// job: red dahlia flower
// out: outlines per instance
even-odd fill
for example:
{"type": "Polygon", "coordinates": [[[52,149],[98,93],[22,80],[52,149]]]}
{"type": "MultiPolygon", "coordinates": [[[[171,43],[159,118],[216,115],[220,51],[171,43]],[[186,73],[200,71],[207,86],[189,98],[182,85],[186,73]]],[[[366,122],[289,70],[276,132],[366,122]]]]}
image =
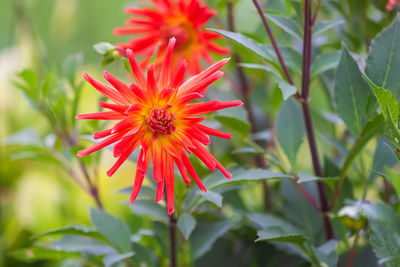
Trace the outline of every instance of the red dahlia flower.
{"type": "Polygon", "coordinates": [[[162,62],[170,38],[175,36],[176,42],[175,53],[171,63],[175,65],[183,59],[187,59],[189,72],[193,75],[199,73],[201,70],[200,58],[204,58],[209,64],[213,61],[210,56],[210,51],[222,54],[228,54],[230,50],[219,46],[213,41],[221,36],[216,33],[202,28],[212,16],[216,14],[216,10],[210,10],[207,5],[201,5],[201,0],[152,0],[155,8],[135,8],[131,7],[126,9],[125,12],[134,16],[126,21],[127,27],[115,28],[114,35],[125,35],[136,34],[128,43],[119,45],[124,49],[130,48],[134,53],[146,57],[141,65],[147,66],[154,50],[160,44],[158,56],[156,59],[156,66],[162,62]]]}
{"type": "Polygon", "coordinates": [[[400,0],[388,0],[386,7],[386,9],[390,11],[391,10],[396,6],[396,4],[400,3],[400,0]]]}
{"type": "Polygon", "coordinates": [[[179,170],[185,183],[190,186],[189,173],[202,191],[206,190],[193,167],[186,153],[194,153],[212,172],[217,168],[229,179],[232,175],[203,147],[210,142],[208,134],[228,139],[232,138],[230,134],[200,124],[205,118],[200,116],[218,110],[243,104],[241,101],[229,101],[223,102],[216,100],[208,102],[202,102],[188,103],[192,100],[202,98],[207,86],[222,76],[224,72],[218,71],[229,59],[224,59],[216,63],[200,73],[183,82],[186,65],[184,60],[176,70],[171,67],[171,60],[176,39],[172,37],[168,44],[158,80],[155,80],[153,63],[147,69],[147,79],[135,60],[132,50],[127,49],[127,54],[136,83],[127,86],[107,72],[104,73],[104,77],[114,88],[107,86],[84,73],[84,78],[105,96],[115,103],[100,102],[101,107],[109,109],[109,111],[77,115],[76,119],[120,120],[111,128],[94,134],[95,139],[107,137],[100,142],[78,153],[78,157],[82,157],[114,143],[113,153],[118,159],[106,175],[112,176],[115,172],[136,148],[140,146],[140,150],[135,179],[130,199],[132,204],[137,196],[151,159],[153,163],[153,177],[157,182],[157,188],[156,201],[162,200],[165,183],[167,190],[167,205],[169,215],[174,211],[174,162],[179,170]]]}

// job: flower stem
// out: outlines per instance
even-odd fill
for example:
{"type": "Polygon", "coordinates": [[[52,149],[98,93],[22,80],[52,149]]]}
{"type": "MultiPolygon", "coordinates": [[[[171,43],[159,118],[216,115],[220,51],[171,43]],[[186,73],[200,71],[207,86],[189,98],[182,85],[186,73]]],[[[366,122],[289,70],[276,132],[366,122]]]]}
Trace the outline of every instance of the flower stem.
{"type": "MultiPolygon", "coordinates": [[[[301,104],[303,112],[306,131],[311,154],[314,172],[316,176],[321,177],[323,176],[321,165],[319,159],[315,135],[313,127],[309,104],[310,92],[310,77],[311,59],[312,37],[312,4],[311,0],[304,0],[304,27],[303,50],[302,79],[301,104]]],[[[318,180],[317,186],[320,202],[320,208],[323,215],[324,226],[326,237],[328,240],[333,238],[333,229],[332,224],[328,216],[329,206],[326,191],[325,184],[318,180]]]]}
{"type": "MultiPolygon", "coordinates": [[[[273,46],[275,52],[286,77],[287,81],[292,85],[294,85],[294,82],[280,51],[279,47],[266,19],[261,6],[258,0],[253,0],[253,2],[257,10],[262,21],[266,31],[273,46]]],[[[294,184],[310,203],[313,207],[315,207],[318,211],[322,211],[321,210],[316,203],[316,200],[299,184],[295,181],[293,181],[294,184]]],[[[297,91],[295,96],[300,102],[304,102],[303,100],[303,96],[298,92],[297,91]]],[[[313,135],[313,133],[312,128],[311,126],[311,131],[313,135]]],[[[308,102],[307,104],[307,110],[308,108],[308,102]]],[[[309,112],[308,111],[308,115],[310,115],[309,112]]],[[[312,118],[309,116],[310,120],[312,118]]]]}
{"type": "Polygon", "coordinates": [[[266,30],[274,50],[276,54],[281,66],[287,80],[291,85],[295,85],[292,77],[283,58],[282,54],[277,43],[275,38],[263,12],[262,8],[258,0],[253,0],[253,2],[259,14],[264,26],[265,30],[266,30]]]}
{"type": "Polygon", "coordinates": [[[344,266],[349,267],[353,266],[353,261],[356,255],[358,242],[359,242],[360,233],[358,231],[357,234],[355,236],[353,245],[350,251],[349,252],[346,264],[346,265],[344,266]]]}
{"type": "MultiPolygon", "coordinates": [[[[236,53],[233,53],[232,57],[235,65],[237,75],[239,82],[239,91],[241,95],[250,125],[251,129],[251,133],[253,134],[257,131],[256,126],[256,122],[254,113],[251,107],[250,93],[251,89],[248,80],[242,67],[240,66],[241,60],[240,56],[236,53]]],[[[231,32],[236,32],[236,30],[234,18],[233,5],[232,1],[228,1],[227,5],[228,27],[231,32]]],[[[271,210],[271,205],[270,192],[269,187],[266,181],[263,182],[264,198],[264,207],[266,211],[271,210]]],[[[268,167],[268,163],[266,159],[261,155],[257,155],[255,159],[256,166],[260,168],[266,169],[268,167]]],[[[272,138],[267,142],[273,142],[272,138]]]]}
{"type": "Polygon", "coordinates": [[[175,267],[177,266],[176,257],[176,225],[177,221],[175,215],[173,214],[169,215],[168,214],[168,218],[169,236],[169,250],[170,254],[169,257],[170,261],[169,266],[171,267],[175,267]]]}

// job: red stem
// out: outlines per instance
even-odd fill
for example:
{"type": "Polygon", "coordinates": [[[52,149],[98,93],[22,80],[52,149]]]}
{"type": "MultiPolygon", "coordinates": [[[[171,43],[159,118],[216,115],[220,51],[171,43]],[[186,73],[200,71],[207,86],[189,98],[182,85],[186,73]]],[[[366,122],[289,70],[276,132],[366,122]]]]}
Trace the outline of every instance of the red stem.
{"type": "MultiPolygon", "coordinates": [[[[311,60],[312,38],[312,4],[311,0],[305,0],[304,13],[304,27],[303,50],[302,79],[302,99],[301,103],[303,111],[305,126],[312,159],[313,167],[315,175],[319,177],[323,176],[322,170],[318,155],[318,151],[312,121],[309,104],[310,92],[310,78],[311,60]]],[[[332,239],[334,237],[332,224],[328,216],[329,206],[326,191],[325,184],[318,180],[317,186],[320,202],[320,208],[323,215],[324,227],[327,240],[332,239]]]]}

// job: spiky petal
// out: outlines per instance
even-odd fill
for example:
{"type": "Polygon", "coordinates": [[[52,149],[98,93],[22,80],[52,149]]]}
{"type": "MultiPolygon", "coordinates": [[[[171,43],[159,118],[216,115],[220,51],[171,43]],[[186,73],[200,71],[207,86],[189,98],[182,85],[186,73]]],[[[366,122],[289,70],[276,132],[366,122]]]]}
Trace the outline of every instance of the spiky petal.
{"type": "Polygon", "coordinates": [[[118,158],[116,162],[106,174],[111,177],[135,149],[140,148],[132,192],[130,200],[134,202],[138,194],[151,159],[153,163],[153,177],[157,182],[157,188],[156,201],[162,200],[166,188],[168,214],[174,213],[174,164],[176,165],[185,183],[190,186],[191,177],[202,191],[206,190],[189,159],[187,153],[195,154],[211,171],[218,169],[229,179],[231,175],[207,150],[204,146],[210,143],[209,135],[230,139],[230,134],[202,125],[203,117],[198,117],[217,110],[242,105],[242,101],[225,101],[213,100],[209,102],[202,102],[190,103],[195,99],[201,99],[207,86],[223,75],[219,70],[229,59],[223,59],[197,75],[183,82],[186,63],[179,64],[176,69],[170,63],[173,53],[176,40],[172,37],[167,46],[164,63],[160,67],[158,79],[154,76],[156,66],[150,64],[146,77],[138,66],[132,50],[128,49],[127,54],[136,83],[127,86],[107,72],[104,73],[105,78],[112,86],[105,85],[85,73],[83,77],[101,93],[115,103],[100,102],[100,106],[108,111],[77,115],[76,119],[87,119],[114,120],[118,121],[112,128],[94,133],[94,139],[104,138],[100,142],[77,153],[80,158],[114,143],[113,152],[114,157],[118,158]]]}

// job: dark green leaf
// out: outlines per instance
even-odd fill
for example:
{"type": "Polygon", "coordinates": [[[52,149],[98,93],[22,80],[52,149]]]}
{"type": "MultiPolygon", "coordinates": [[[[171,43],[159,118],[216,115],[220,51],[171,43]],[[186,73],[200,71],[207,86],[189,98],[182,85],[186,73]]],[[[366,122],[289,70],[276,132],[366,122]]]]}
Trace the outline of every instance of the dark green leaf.
{"type": "Polygon", "coordinates": [[[128,227],[119,219],[105,212],[91,207],[90,212],[91,221],[99,232],[116,248],[123,253],[127,252],[131,252],[130,236],[131,234],[128,227]]]}
{"type": "Polygon", "coordinates": [[[297,102],[292,98],[290,98],[284,102],[278,115],[277,122],[277,136],[280,144],[282,148],[289,160],[291,164],[292,168],[295,168],[296,160],[296,156],[304,137],[305,132],[304,127],[304,123],[302,114],[301,109],[297,102]]]}
{"type": "Polygon", "coordinates": [[[399,259],[400,251],[400,235],[396,234],[391,231],[383,224],[379,222],[371,221],[369,224],[370,235],[369,239],[372,246],[377,257],[382,260],[386,262],[385,266],[392,267],[399,266],[400,262],[400,257],[399,259]]]}
{"type": "Polygon", "coordinates": [[[179,217],[178,220],[178,224],[177,222],[178,227],[181,231],[184,236],[185,239],[188,240],[190,236],[196,225],[196,220],[190,214],[186,213],[182,213],[179,217]]]}
{"type": "Polygon", "coordinates": [[[301,246],[303,246],[304,242],[307,240],[302,234],[295,232],[285,230],[280,227],[276,226],[271,226],[273,227],[268,227],[260,231],[258,231],[258,239],[255,241],[272,241],[283,242],[292,243],[301,246]]]}
{"type": "Polygon", "coordinates": [[[397,100],[400,100],[400,52],[400,16],[397,17],[391,26],[381,32],[372,43],[369,56],[367,60],[366,68],[365,72],[372,82],[378,86],[389,89],[397,100]]]}
{"type": "Polygon", "coordinates": [[[351,56],[348,50],[344,46],[339,65],[337,69],[335,81],[335,100],[338,113],[352,133],[357,136],[360,134],[365,120],[365,114],[367,114],[369,101],[371,94],[368,83],[364,78],[355,60],[351,56]]]}
{"type": "Polygon", "coordinates": [[[232,227],[232,223],[228,221],[221,221],[223,222],[207,223],[203,223],[198,225],[193,233],[191,240],[191,251],[194,259],[198,259],[211,249],[216,240],[222,236],[232,227]]]}

